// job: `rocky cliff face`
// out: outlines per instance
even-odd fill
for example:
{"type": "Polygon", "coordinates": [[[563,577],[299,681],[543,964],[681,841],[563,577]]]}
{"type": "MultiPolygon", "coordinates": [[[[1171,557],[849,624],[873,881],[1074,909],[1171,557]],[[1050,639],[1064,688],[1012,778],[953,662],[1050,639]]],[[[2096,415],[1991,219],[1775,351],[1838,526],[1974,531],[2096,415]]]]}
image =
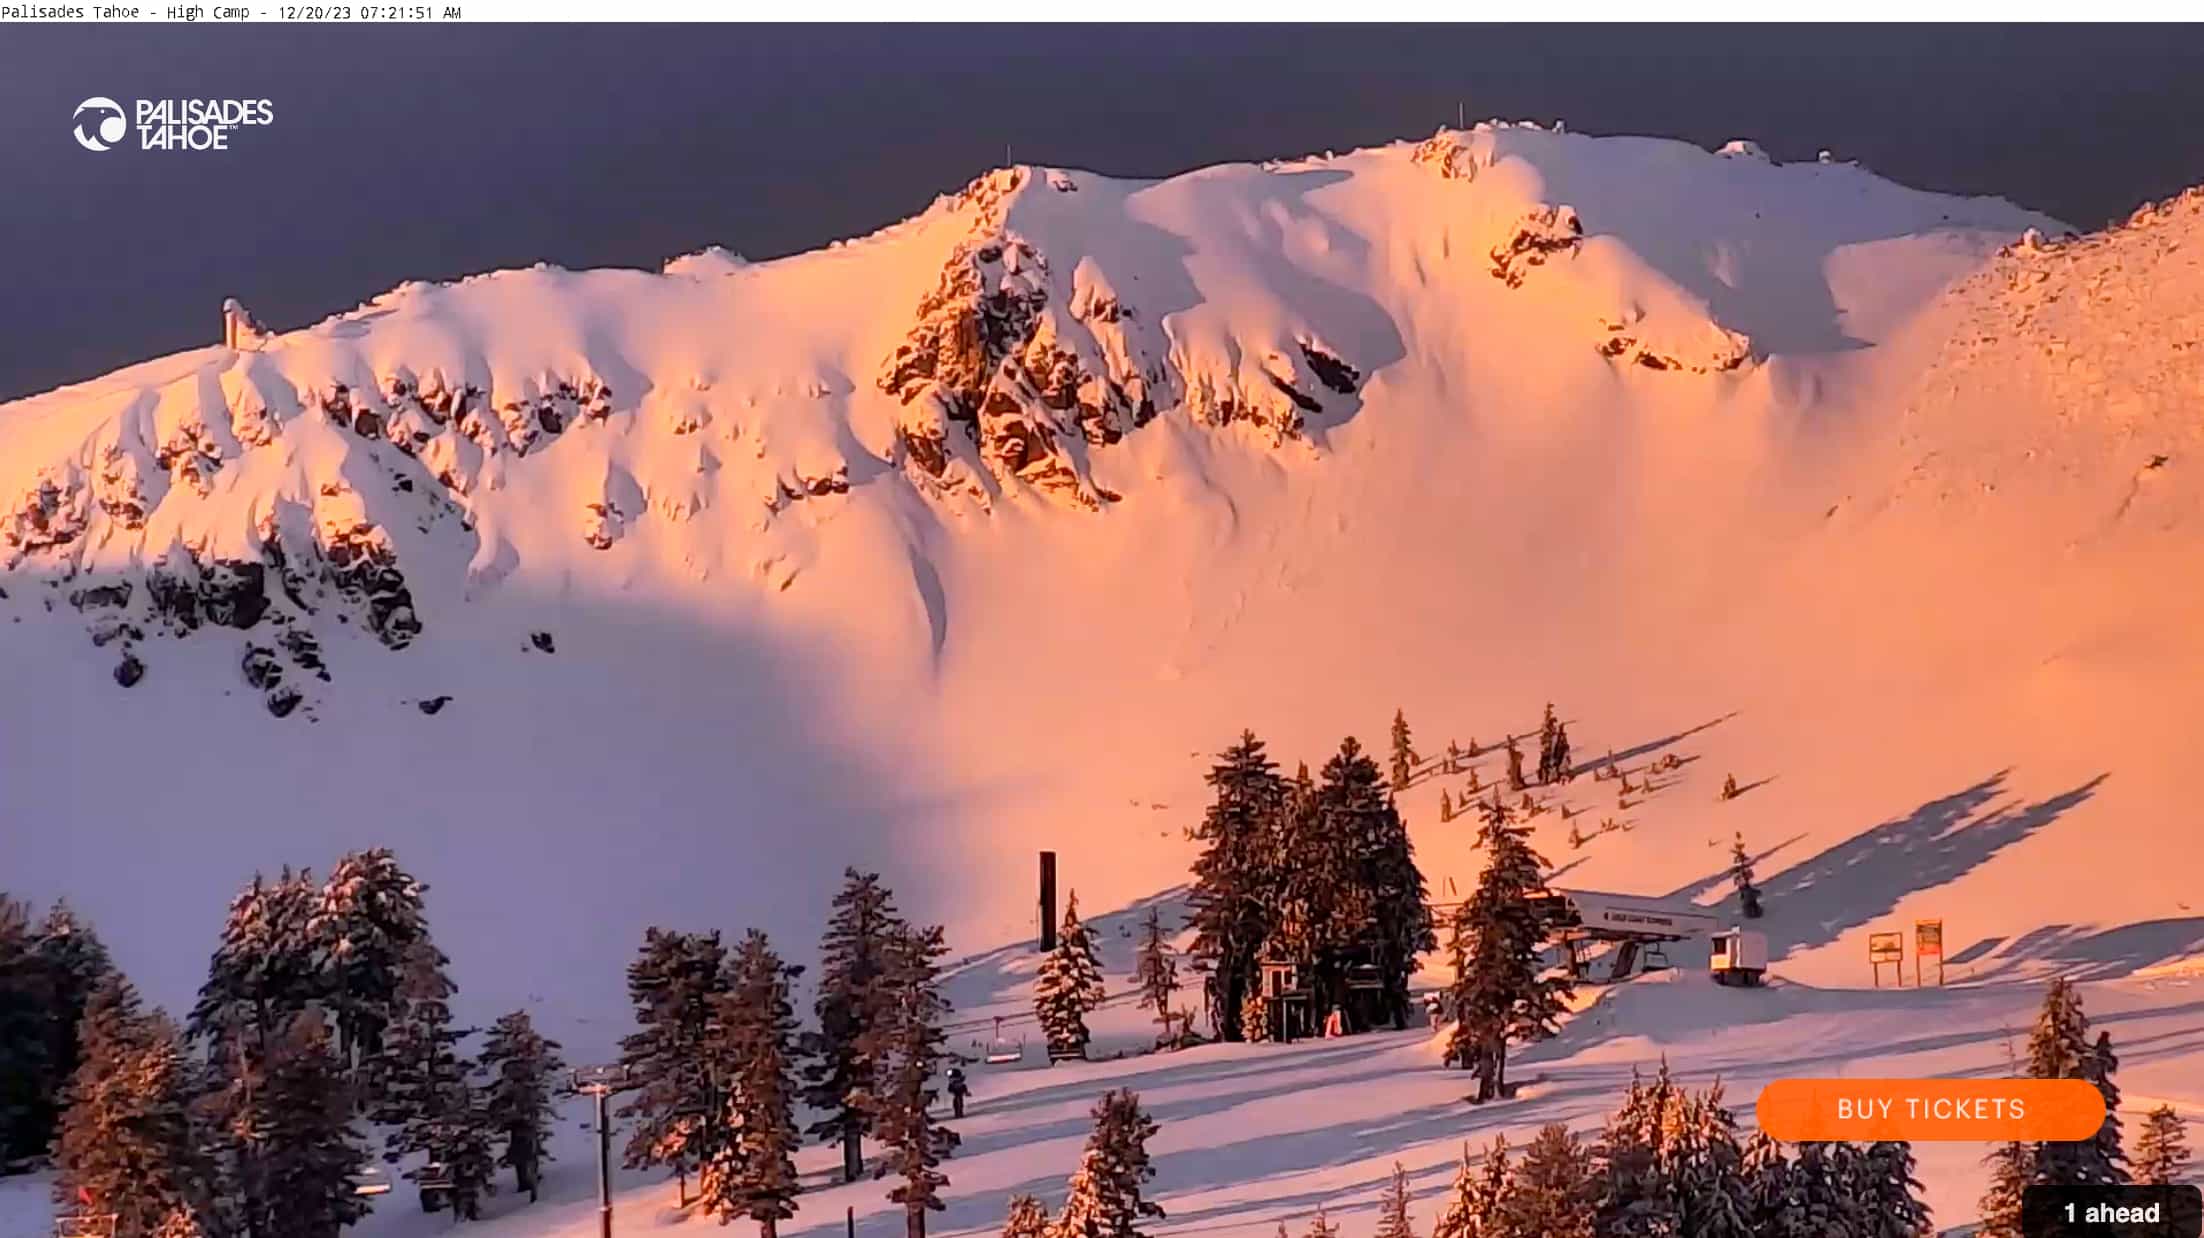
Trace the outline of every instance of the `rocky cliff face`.
{"type": "MultiPolygon", "coordinates": [[[[239,673],[276,714],[312,713],[313,691],[333,674],[322,649],[349,631],[389,652],[409,648],[435,627],[436,613],[537,564],[559,573],[725,572],[785,590],[817,550],[816,532],[869,488],[907,487],[944,513],[1035,500],[1077,519],[1121,500],[1132,471],[1105,464],[1164,418],[1221,451],[1321,453],[1330,432],[1360,414],[1370,381],[1403,360],[1605,367],[1661,383],[1716,382],[1757,355],[1728,307],[1776,300],[1754,285],[1756,252],[1787,238],[1764,229],[1737,242],[1721,230],[1828,196],[1765,160],[1728,160],[1678,144],[1628,145],[1521,127],[1483,126],[1406,146],[1283,164],[1211,169],[1151,185],[1024,166],[988,172],[911,222],[811,255],[755,265],[717,249],[675,260],[661,273],[524,270],[398,289],[316,326],[152,362],[0,409],[0,567],[20,622],[26,598],[80,618],[125,687],[146,675],[157,636],[238,639],[239,673]],[[1668,198],[1643,206],[1637,186],[1664,177],[1668,198]]],[[[1800,175],[1856,177],[1887,217],[1868,229],[1817,218],[1805,272],[1841,243],[1951,219],[1954,203],[1826,167],[1800,175]]],[[[1999,204],[1992,222],[2027,218],[1999,204]]]]}

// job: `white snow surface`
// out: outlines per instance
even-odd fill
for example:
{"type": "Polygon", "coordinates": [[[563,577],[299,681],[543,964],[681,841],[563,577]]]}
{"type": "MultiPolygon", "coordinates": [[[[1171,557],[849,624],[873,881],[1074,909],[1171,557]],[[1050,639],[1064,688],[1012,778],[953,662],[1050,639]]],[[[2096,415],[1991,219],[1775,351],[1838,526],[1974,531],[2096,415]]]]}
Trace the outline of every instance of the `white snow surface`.
{"type": "MultiPolygon", "coordinates": [[[[1397,705],[1426,753],[1527,732],[1553,700],[1581,758],[1682,762],[1624,805],[1589,775],[1553,792],[1535,840],[1569,885],[1694,899],[1732,914],[1724,857],[1736,831],[1759,857],[1776,988],[1718,991],[1692,968],[1612,990],[1523,1063],[1524,1099],[1473,1111],[1423,1032],[982,1074],[939,1233],[993,1231],[1013,1188],[1058,1202],[1096,1093],[1129,1082],[1159,1116],[1160,1234],[1264,1234],[1327,1203],[1354,1234],[1397,1158],[1431,1209],[1463,1141],[1597,1119],[1635,1065],[1725,1079],[1737,1107],[1777,1075],[1999,1073],[2049,974],[2074,974],[2121,1050],[2126,1091],[2204,1113],[2201,876],[2191,786],[2204,716],[2204,538],[2196,470],[2204,454],[2204,196],[2183,197],[2102,235],[2005,249],[2059,223],[1999,201],[1918,193],[1850,165],[1726,157],[1676,142],[1488,125],[1411,144],[1138,183],[1054,169],[1004,169],[877,235],[769,263],[710,249],[651,272],[532,269],[404,288],[245,353],[207,347],[0,408],[0,887],[84,910],[153,1000],[186,1004],[231,894],[253,872],[387,844],[422,878],[469,1017],[525,1005],[580,1059],[606,1053],[627,1023],[621,971],[645,926],[766,930],[803,959],[845,864],[884,872],[909,915],[948,926],[960,1020],[1025,1009],[1038,848],[1103,921],[1114,990],[1129,985],[1131,923],[1150,899],[1179,907],[1210,754],[1252,726],[1283,762],[1319,765],[1347,732],[1380,749],[1397,705]],[[903,402],[879,380],[956,264],[1041,307],[1034,337],[1073,358],[1083,394],[1147,392],[1155,416],[1091,443],[1067,415],[1042,433],[1060,468],[1001,467],[951,424],[940,477],[913,463],[907,431],[944,423],[932,393],[903,402]],[[285,612],[328,662],[294,714],[273,718],[238,666],[272,626],[170,632],[146,609],[144,574],[187,558],[257,558],[275,540],[309,573],[340,535],[387,548],[423,629],[394,649],[328,590],[285,612]],[[1870,988],[1865,936],[1941,917],[1954,987],[1915,993],[1870,988]],[[71,593],[121,580],[140,636],[94,646],[71,593]],[[1565,241],[1571,215],[1583,237],[1496,279],[1494,254],[1522,232],[1565,241]],[[496,410],[558,400],[564,426],[522,445],[496,410]],[[366,438],[321,412],[338,383],[387,414],[366,438]],[[433,394],[475,389],[474,434],[426,416],[433,394]],[[128,690],[109,676],[127,643],[147,669],[128,690]],[[1352,391],[1325,383],[1321,356],[1354,367],[1352,391]]],[[[593,1233],[588,1137],[572,1129],[543,1205],[500,1198],[485,1235],[593,1233]]],[[[1479,870],[1468,821],[1439,822],[1435,774],[1401,796],[1435,899],[1458,897],[1479,870]]],[[[811,1193],[785,1235],[890,1231],[883,1183],[811,1193]]],[[[1984,1180],[1974,1145],[1920,1147],[1939,1221],[1963,1223],[1984,1180]]],[[[42,1184],[0,1183],[0,1238],[42,1231],[42,1184]]],[[[671,1224],[664,1187],[632,1177],[622,1224],[671,1224]]],[[[402,1193],[362,1233],[427,1232],[402,1193]]],[[[1001,374],[981,377],[1039,425],[1045,403],[1001,374]]],[[[1104,1047],[1137,1046],[1144,1015],[1122,1008],[1104,1047]]]]}

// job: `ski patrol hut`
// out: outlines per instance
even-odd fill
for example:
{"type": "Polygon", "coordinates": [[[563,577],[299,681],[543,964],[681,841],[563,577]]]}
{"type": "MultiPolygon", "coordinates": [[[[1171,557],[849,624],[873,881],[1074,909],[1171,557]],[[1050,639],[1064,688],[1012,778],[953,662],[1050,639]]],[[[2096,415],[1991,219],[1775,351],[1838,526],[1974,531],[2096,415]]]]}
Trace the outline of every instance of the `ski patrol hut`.
{"type": "Polygon", "coordinates": [[[1570,973],[1579,981],[1618,982],[1636,973],[1663,970],[1670,965],[1663,948],[1667,943],[1710,938],[1720,926],[1714,913],[1683,900],[1667,900],[1646,896],[1571,889],[1549,889],[1538,900],[1550,929],[1567,951],[1570,973]],[[1592,975],[1589,956],[1599,943],[1612,943],[1611,962],[1601,975],[1592,975]]]}

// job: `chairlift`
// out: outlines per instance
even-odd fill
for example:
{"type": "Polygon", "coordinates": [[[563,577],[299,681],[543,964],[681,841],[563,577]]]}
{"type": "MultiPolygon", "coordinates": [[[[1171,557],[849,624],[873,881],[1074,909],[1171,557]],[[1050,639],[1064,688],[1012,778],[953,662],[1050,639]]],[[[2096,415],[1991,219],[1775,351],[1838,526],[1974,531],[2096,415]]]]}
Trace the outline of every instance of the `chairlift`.
{"type": "Polygon", "coordinates": [[[60,1215],[55,1218],[55,1238],[113,1238],[119,1217],[114,1213],[100,1213],[80,1212],[60,1215]]]}
{"type": "Polygon", "coordinates": [[[1018,1040],[1012,1041],[1003,1033],[1003,1017],[997,1016],[994,1022],[994,1032],[987,1044],[984,1060],[987,1064],[996,1065],[1012,1064],[1023,1060],[1024,1040],[1022,1035],[1018,1040]]]}
{"type": "Polygon", "coordinates": [[[1646,947],[1640,967],[1640,972],[1648,974],[1670,969],[1671,963],[1665,954],[1661,943],[1655,942],[1646,947]]]}
{"type": "Polygon", "coordinates": [[[438,1212],[450,1201],[449,1197],[454,1181],[449,1166],[443,1162],[430,1161],[414,1176],[419,1190],[419,1199],[422,1211],[428,1213],[438,1212]]]}
{"type": "Polygon", "coordinates": [[[378,1167],[371,1166],[364,1169],[355,1185],[353,1193],[357,1196],[367,1197],[380,1196],[392,1192],[393,1185],[387,1172],[378,1167]]]}

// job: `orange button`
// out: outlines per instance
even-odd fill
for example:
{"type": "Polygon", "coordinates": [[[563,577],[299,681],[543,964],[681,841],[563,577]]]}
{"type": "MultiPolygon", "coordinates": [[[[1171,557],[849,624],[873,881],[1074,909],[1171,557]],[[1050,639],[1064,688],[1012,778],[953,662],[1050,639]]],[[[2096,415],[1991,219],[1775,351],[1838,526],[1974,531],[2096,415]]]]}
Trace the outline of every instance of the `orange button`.
{"type": "Polygon", "coordinates": [[[2095,1137],[2105,1119],[2103,1098],[2094,1085],[2079,1079],[1845,1079],[1779,1079],[1762,1090],[1757,1103],[1758,1124],[1771,1136],[1784,1141],[2073,1141],[2095,1137]]]}

